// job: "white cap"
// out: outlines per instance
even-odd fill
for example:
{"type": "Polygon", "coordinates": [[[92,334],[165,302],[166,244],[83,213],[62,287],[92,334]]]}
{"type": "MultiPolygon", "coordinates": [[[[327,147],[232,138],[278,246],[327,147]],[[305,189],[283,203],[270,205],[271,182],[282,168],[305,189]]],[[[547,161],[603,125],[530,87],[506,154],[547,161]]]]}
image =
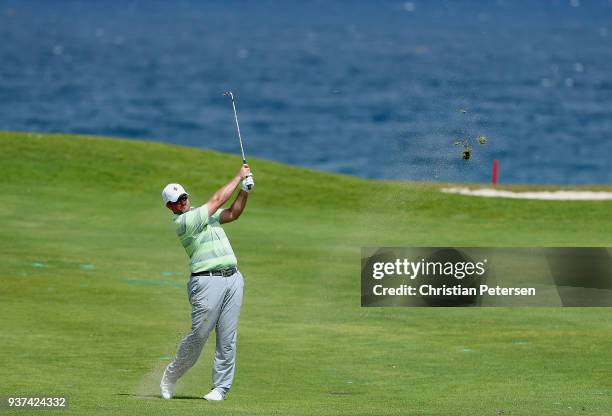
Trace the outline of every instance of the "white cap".
{"type": "Polygon", "coordinates": [[[185,194],[189,195],[181,185],[176,183],[172,183],[167,185],[166,185],[162,192],[162,197],[165,203],[171,202],[173,203],[177,201],[181,195],[185,194]]]}

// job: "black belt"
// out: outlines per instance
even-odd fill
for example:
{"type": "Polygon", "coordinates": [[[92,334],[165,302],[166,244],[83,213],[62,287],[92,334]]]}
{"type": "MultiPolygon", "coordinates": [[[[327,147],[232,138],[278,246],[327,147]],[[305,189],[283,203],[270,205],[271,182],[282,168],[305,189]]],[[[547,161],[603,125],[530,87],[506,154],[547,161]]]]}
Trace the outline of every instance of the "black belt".
{"type": "Polygon", "coordinates": [[[224,269],[208,271],[202,271],[194,273],[191,274],[191,277],[204,276],[217,276],[228,277],[232,275],[237,272],[237,268],[235,267],[230,267],[224,269]]]}

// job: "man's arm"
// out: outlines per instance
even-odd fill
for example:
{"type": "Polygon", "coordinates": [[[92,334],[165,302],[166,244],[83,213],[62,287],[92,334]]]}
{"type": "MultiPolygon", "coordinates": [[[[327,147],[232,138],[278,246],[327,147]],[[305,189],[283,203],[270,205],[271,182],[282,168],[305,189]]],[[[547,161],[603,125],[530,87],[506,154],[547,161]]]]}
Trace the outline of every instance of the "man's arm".
{"type": "Polygon", "coordinates": [[[225,209],[221,212],[220,221],[221,224],[228,223],[234,221],[239,218],[245,207],[247,202],[248,196],[248,192],[241,190],[233,203],[229,209],[225,209]]]}
{"type": "Polygon", "coordinates": [[[247,176],[250,170],[247,164],[243,164],[240,170],[236,176],[229,182],[224,186],[217,191],[213,195],[207,203],[208,215],[211,216],[224,204],[228,201],[235,189],[243,179],[247,176]]]}

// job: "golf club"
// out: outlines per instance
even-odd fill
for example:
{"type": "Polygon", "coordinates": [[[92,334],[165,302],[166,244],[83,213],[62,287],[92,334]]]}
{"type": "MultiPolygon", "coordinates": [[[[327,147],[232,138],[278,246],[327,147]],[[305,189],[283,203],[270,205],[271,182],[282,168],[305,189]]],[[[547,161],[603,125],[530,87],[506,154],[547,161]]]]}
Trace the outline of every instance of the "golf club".
{"type": "MultiPolygon", "coordinates": [[[[240,130],[237,114],[235,102],[235,98],[232,92],[231,91],[227,91],[222,95],[227,96],[231,97],[232,104],[235,120],[238,136],[240,145],[241,153],[243,161],[244,164],[248,164],[245,157],[243,145],[240,130]]],[[[248,189],[250,190],[253,186],[251,184],[247,184],[248,189]]]]}

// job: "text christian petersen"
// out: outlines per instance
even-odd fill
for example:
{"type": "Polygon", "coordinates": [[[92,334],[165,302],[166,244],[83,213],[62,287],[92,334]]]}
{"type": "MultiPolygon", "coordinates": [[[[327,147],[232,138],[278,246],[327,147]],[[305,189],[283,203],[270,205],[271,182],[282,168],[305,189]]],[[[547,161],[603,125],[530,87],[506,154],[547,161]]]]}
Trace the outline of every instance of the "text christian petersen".
{"type": "Polygon", "coordinates": [[[402,278],[412,280],[418,278],[420,284],[416,285],[403,284],[386,287],[382,284],[377,284],[372,287],[373,294],[377,296],[472,296],[476,295],[485,296],[536,296],[535,288],[529,287],[509,287],[491,286],[484,284],[475,285],[473,279],[482,277],[486,273],[487,259],[477,262],[454,262],[428,261],[421,259],[415,262],[408,259],[397,259],[390,262],[377,262],[372,264],[372,278],[382,283],[382,279],[392,279],[402,278]],[[446,285],[432,279],[455,278],[458,283],[446,285]],[[462,286],[459,282],[466,278],[470,278],[470,286],[462,286]],[[431,283],[421,283],[425,279],[430,279],[431,283]]]}

